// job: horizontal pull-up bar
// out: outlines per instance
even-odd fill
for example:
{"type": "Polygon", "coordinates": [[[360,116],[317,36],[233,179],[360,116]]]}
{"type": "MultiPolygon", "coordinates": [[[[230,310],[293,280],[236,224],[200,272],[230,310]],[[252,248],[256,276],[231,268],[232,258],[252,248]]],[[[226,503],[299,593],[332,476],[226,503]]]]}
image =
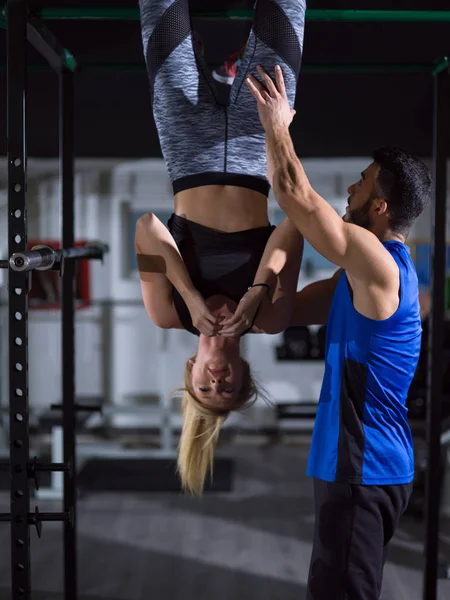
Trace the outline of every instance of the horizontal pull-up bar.
{"type": "MultiPolygon", "coordinates": [[[[368,64],[364,63],[358,64],[303,64],[301,71],[301,75],[308,74],[312,75],[341,74],[412,74],[417,73],[434,74],[438,69],[441,70],[449,63],[444,60],[438,63],[410,64],[368,64]]],[[[146,72],[146,67],[144,63],[87,63],[78,65],[78,73],[112,73],[116,72],[127,73],[142,73],[146,72]]],[[[45,65],[30,65],[28,69],[32,72],[46,72],[50,69],[45,65]]],[[[6,67],[0,65],[0,72],[6,67]]]]}
{"type": "Polygon", "coordinates": [[[450,22],[450,10],[371,10],[332,10],[311,9],[306,11],[306,19],[310,21],[353,22],[432,22],[450,22]]]}
{"type": "MultiPolygon", "coordinates": [[[[356,10],[346,9],[342,10],[334,9],[306,9],[306,21],[327,22],[408,22],[450,22],[450,11],[440,10],[356,10]]],[[[79,20],[139,20],[139,9],[103,8],[81,8],[59,7],[56,8],[49,8],[33,11],[34,15],[42,19],[55,20],[64,20],[68,19],[79,20]]],[[[201,19],[236,19],[250,20],[253,16],[253,9],[207,9],[192,12],[193,17],[201,19]]]]}

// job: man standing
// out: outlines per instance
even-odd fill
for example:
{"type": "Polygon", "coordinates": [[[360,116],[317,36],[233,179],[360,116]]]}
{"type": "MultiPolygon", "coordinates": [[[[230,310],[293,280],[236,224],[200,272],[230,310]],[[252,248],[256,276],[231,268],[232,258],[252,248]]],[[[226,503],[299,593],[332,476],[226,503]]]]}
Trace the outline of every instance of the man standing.
{"type": "Polygon", "coordinates": [[[330,205],[313,190],[295,153],[289,131],[294,112],[287,101],[281,68],[275,67],[275,83],[262,68],[258,68],[260,80],[251,75],[246,81],[257,102],[261,121],[265,129],[269,174],[277,202],[309,243],[323,256],[340,267],[331,279],[314,283],[297,294],[293,325],[327,323],[325,372],[313,435],[307,472],[314,480],[316,524],[308,585],[307,600],[335,600],[340,597],[355,600],[377,600],[380,595],[387,546],[409,501],[414,473],[412,438],[407,419],[406,397],[418,363],[422,333],[416,271],[405,242],[412,225],[430,198],[431,178],[426,166],[411,154],[398,148],[382,148],[374,152],[373,161],[363,172],[359,181],[350,187],[346,215],[341,219],[330,205]]]}

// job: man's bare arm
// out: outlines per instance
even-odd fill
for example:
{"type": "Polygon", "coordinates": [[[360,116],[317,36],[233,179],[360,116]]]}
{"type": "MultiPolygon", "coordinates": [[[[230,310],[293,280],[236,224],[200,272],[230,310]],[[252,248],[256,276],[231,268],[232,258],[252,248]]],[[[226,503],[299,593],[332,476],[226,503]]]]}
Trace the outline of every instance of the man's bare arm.
{"type": "Polygon", "coordinates": [[[381,285],[388,283],[393,276],[398,278],[398,271],[394,260],[375,235],[366,229],[344,221],[328,203],[312,188],[301,164],[295,153],[288,128],[281,128],[266,136],[267,153],[271,171],[273,175],[273,190],[278,203],[287,215],[291,219],[308,242],[323,256],[335,264],[345,269],[358,279],[381,285]]]}
{"type": "Polygon", "coordinates": [[[310,244],[322,255],[335,264],[345,269],[356,278],[368,284],[383,288],[391,286],[394,280],[398,278],[398,268],[393,258],[374,234],[365,229],[343,221],[336,212],[312,187],[296,154],[289,131],[289,126],[293,117],[287,96],[281,68],[275,67],[275,83],[262,68],[258,68],[263,84],[251,75],[246,81],[257,101],[259,114],[266,133],[266,146],[268,162],[268,170],[277,202],[310,244]]]}

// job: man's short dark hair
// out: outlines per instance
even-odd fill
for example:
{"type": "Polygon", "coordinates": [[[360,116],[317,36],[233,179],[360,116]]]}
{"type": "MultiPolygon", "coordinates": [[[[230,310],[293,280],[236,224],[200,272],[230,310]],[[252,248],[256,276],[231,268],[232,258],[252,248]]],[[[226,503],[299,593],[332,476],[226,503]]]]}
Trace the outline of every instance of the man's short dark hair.
{"type": "Polygon", "coordinates": [[[373,159],[380,169],[377,179],[376,195],[385,199],[387,203],[391,227],[394,232],[407,235],[416,219],[422,212],[431,197],[431,178],[429,170],[422,161],[409,152],[397,147],[383,147],[374,151],[373,159]]]}

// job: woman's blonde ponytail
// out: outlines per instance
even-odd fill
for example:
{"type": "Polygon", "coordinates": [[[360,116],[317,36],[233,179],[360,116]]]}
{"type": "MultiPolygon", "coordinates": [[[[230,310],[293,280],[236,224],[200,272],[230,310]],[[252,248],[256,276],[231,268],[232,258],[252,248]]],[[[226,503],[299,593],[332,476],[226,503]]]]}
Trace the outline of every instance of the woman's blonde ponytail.
{"type": "MultiPolygon", "coordinates": [[[[184,490],[194,495],[201,495],[204,489],[205,481],[208,475],[213,475],[214,455],[221,429],[231,411],[216,410],[204,405],[196,398],[191,385],[191,365],[196,356],[186,362],[185,377],[182,400],[182,407],[183,423],[179,446],[177,465],[182,484],[184,490]]],[[[238,398],[234,405],[233,410],[243,409],[248,407],[252,404],[251,399],[256,400],[257,390],[251,374],[249,364],[242,359],[244,369],[242,387],[238,398]]]]}
{"type": "Polygon", "coordinates": [[[201,495],[208,473],[213,475],[214,454],[221,428],[227,417],[227,414],[214,414],[209,409],[201,410],[205,407],[199,407],[187,389],[183,394],[182,401],[183,425],[179,446],[178,463],[178,469],[184,490],[194,495],[201,495]]]}

